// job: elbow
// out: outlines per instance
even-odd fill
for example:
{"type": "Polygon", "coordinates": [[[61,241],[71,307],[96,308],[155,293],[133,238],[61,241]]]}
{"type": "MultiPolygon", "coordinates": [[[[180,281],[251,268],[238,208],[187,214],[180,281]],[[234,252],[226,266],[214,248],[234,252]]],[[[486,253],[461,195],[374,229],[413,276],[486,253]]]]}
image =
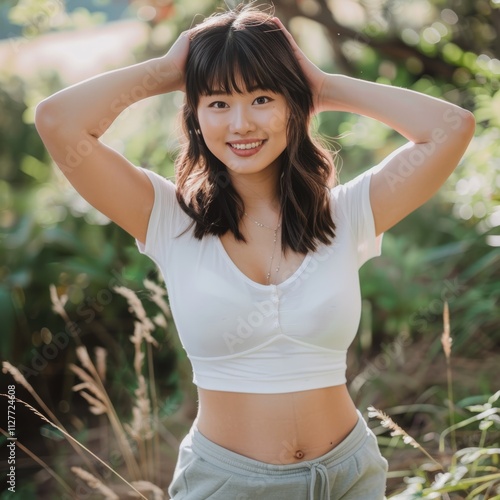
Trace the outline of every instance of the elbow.
{"type": "Polygon", "coordinates": [[[34,123],[37,130],[41,136],[45,133],[49,133],[54,131],[58,129],[59,121],[57,117],[57,114],[54,110],[49,99],[45,99],[36,105],[35,112],[34,123]]]}
{"type": "Polygon", "coordinates": [[[465,110],[461,110],[460,116],[461,118],[460,125],[455,132],[456,138],[458,142],[458,149],[462,151],[462,155],[464,154],[472,140],[474,136],[476,124],[475,116],[470,112],[465,110]]]}
{"type": "Polygon", "coordinates": [[[63,138],[66,140],[71,140],[75,137],[79,137],[83,134],[88,134],[98,139],[101,134],[93,133],[78,120],[74,112],[68,112],[63,103],[53,100],[53,96],[45,99],[38,103],[35,109],[34,124],[39,134],[43,141],[50,138],[63,138]]]}
{"type": "Polygon", "coordinates": [[[431,142],[437,145],[449,154],[454,155],[460,153],[460,157],[463,155],[474,135],[476,123],[474,115],[468,111],[454,106],[452,109],[448,109],[443,115],[443,119],[440,126],[433,129],[431,134],[432,138],[431,142]]]}
{"type": "Polygon", "coordinates": [[[462,132],[468,140],[470,142],[475,133],[476,123],[475,117],[473,113],[469,111],[464,110],[463,113],[464,115],[462,127],[463,131],[462,132]]]}
{"type": "Polygon", "coordinates": [[[474,115],[469,111],[460,108],[445,116],[445,120],[449,126],[453,134],[462,142],[468,144],[474,135],[476,123],[474,115]]]}
{"type": "Polygon", "coordinates": [[[449,158],[454,165],[453,169],[459,164],[460,160],[466,151],[475,133],[476,121],[473,113],[463,109],[460,109],[456,112],[454,121],[449,124],[449,133],[445,135],[451,139],[451,140],[443,144],[446,157],[449,158]]]}

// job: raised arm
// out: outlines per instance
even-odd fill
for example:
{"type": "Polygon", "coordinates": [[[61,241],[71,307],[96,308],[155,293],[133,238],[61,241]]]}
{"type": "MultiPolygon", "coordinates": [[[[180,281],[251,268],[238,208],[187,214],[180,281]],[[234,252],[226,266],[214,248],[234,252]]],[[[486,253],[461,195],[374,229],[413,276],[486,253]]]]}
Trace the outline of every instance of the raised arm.
{"type": "Polygon", "coordinates": [[[150,214],[154,199],[153,187],[146,175],[119,153],[102,143],[99,139],[121,112],[133,103],[148,97],[184,88],[184,68],[189,46],[189,33],[184,32],[165,56],[117,70],[105,73],[62,90],[39,103],[36,109],[35,125],[47,149],[58,166],[74,187],[88,202],[139,240],[144,242],[150,214]]]}
{"type": "Polygon", "coordinates": [[[445,181],[459,162],[473,136],[475,124],[473,115],[469,112],[449,103],[414,91],[368,82],[338,75],[328,75],[324,82],[322,99],[328,109],[354,112],[376,119],[388,125],[405,137],[409,142],[385,159],[371,178],[370,197],[377,235],[384,232],[429,199],[445,181]]]}
{"type": "Polygon", "coordinates": [[[279,21],[274,21],[284,31],[295,50],[296,55],[311,84],[315,99],[316,111],[347,111],[370,117],[386,124],[408,139],[408,143],[386,158],[371,178],[370,197],[377,235],[386,231],[429,199],[445,181],[457,165],[473,136],[475,123],[472,113],[450,103],[410,90],[365,81],[341,75],[326,74],[318,68],[304,55],[291,36],[279,21]]]}

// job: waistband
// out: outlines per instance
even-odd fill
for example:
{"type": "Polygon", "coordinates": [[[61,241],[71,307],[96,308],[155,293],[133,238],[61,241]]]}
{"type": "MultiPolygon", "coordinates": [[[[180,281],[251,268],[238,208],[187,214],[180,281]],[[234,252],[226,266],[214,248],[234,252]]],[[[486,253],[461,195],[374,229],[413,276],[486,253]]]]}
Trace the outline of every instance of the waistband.
{"type": "Polygon", "coordinates": [[[328,476],[328,468],[333,468],[356,453],[363,445],[368,436],[370,431],[360,412],[358,410],[358,421],[353,429],[346,438],[330,451],[323,455],[314,459],[291,464],[270,464],[249,458],[227,449],[211,441],[199,432],[194,425],[190,431],[193,452],[205,460],[229,472],[255,478],[257,480],[261,478],[296,476],[310,476],[310,483],[309,500],[329,500],[330,488],[328,476]],[[318,497],[314,496],[316,487],[320,492],[318,497]]]}

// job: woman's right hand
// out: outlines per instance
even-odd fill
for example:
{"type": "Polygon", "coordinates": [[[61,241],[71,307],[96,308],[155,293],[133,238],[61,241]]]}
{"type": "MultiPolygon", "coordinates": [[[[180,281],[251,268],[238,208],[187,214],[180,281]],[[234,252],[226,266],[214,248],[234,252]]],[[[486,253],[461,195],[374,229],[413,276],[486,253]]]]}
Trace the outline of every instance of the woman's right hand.
{"type": "Polygon", "coordinates": [[[171,72],[173,77],[172,86],[173,86],[172,90],[178,90],[185,91],[185,70],[189,49],[191,30],[186,30],[180,34],[175,42],[164,56],[160,58],[163,64],[165,64],[165,70],[171,72]]]}

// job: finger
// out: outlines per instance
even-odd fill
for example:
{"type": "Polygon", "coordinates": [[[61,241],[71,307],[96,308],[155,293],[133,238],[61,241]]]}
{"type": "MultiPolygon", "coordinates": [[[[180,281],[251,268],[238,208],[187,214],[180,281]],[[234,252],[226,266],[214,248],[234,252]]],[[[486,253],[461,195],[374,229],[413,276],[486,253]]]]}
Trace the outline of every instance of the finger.
{"type": "Polygon", "coordinates": [[[285,28],[283,24],[279,18],[278,17],[274,17],[270,20],[279,26],[277,27],[281,27],[280,28],[285,30],[285,28]]]}
{"type": "Polygon", "coordinates": [[[284,34],[294,50],[299,53],[302,54],[302,52],[300,48],[289,31],[288,31],[279,18],[273,16],[272,20],[280,29],[284,34]]]}
{"type": "Polygon", "coordinates": [[[182,32],[180,36],[186,37],[190,40],[195,32],[195,28],[191,28],[182,32]]]}

